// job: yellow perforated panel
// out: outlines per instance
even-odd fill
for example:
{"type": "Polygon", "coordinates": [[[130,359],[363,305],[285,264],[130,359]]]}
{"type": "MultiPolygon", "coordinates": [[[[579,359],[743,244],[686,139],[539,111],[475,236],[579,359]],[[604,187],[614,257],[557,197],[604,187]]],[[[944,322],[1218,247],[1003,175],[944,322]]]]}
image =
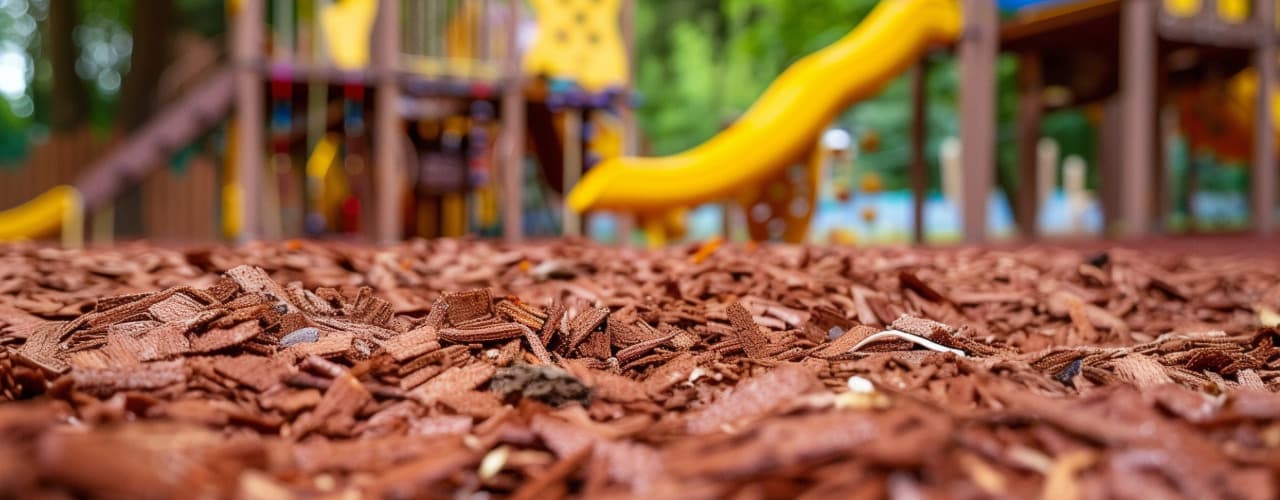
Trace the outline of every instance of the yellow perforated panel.
{"type": "Polygon", "coordinates": [[[619,29],[619,15],[622,0],[531,0],[538,22],[537,37],[523,60],[526,73],[573,81],[587,91],[600,91],[610,87],[622,87],[628,79],[626,53],[619,29]]]}
{"type": "Polygon", "coordinates": [[[322,7],[320,14],[321,24],[326,41],[325,46],[334,65],[340,69],[349,70],[364,68],[368,64],[370,49],[370,34],[376,17],[377,7],[377,0],[344,0],[322,7]]]}

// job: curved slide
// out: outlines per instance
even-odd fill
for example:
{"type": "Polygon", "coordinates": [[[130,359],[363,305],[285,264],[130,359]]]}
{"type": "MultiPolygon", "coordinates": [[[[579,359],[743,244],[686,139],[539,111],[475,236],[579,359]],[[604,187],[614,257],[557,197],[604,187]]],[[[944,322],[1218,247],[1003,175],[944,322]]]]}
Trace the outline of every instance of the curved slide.
{"type": "Polygon", "coordinates": [[[73,186],[61,185],[51,189],[22,205],[0,212],[0,242],[22,240],[53,233],[61,229],[73,219],[78,219],[82,211],[82,200],[79,192],[73,186]]]}
{"type": "Polygon", "coordinates": [[[650,214],[729,198],[738,191],[765,181],[806,155],[812,148],[821,132],[851,103],[870,97],[895,76],[908,68],[931,45],[952,40],[960,33],[962,21],[956,0],[882,0],[863,22],[835,43],[798,61],[782,73],[739,120],[712,139],[684,153],[660,158],[619,158],[607,160],[588,172],[568,196],[569,207],[578,212],[598,209],[650,214]]]}
{"type": "Polygon", "coordinates": [[[107,204],[130,183],[142,178],[156,165],[164,164],[166,156],[179,145],[191,142],[201,133],[220,121],[229,109],[234,93],[234,71],[224,67],[161,111],[125,142],[88,167],[74,184],[56,186],[22,205],[0,212],[0,242],[41,238],[55,233],[62,227],[64,241],[74,241],[83,235],[76,234],[76,226],[83,224],[84,212],[107,204]]]}

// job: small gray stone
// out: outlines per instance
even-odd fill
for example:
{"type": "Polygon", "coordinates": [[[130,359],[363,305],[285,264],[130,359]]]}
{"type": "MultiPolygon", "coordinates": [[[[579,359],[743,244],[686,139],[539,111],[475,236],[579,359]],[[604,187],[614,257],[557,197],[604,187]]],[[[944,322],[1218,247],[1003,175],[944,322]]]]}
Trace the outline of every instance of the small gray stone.
{"type": "Polygon", "coordinates": [[[314,327],[303,327],[287,334],[280,339],[279,343],[281,347],[287,347],[298,344],[317,342],[320,331],[314,327]]]}

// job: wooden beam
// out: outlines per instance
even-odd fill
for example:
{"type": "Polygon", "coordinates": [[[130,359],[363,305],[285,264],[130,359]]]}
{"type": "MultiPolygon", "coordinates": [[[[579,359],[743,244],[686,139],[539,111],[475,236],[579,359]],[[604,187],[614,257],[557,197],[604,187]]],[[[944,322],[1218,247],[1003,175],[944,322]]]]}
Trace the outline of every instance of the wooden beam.
{"type": "Polygon", "coordinates": [[[1102,117],[1097,128],[1097,141],[1096,162],[1099,175],[1099,187],[1103,221],[1103,234],[1107,236],[1114,235],[1118,229],[1118,223],[1121,219],[1121,202],[1120,193],[1122,165],[1121,158],[1123,147],[1121,111],[1122,104],[1120,97],[1110,97],[1102,103],[1102,117]]]}
{"type": "Polygon", "coordinates": [[[1037,234],[1038,209],[1041,203],[1039,185],[1038,152],[1037,148],[1041,135],[1043,78],[1040,54],[1033,52],[1022,53],[1019,63],[1018,85],[1017,138],[1018,171],[1017,192],[1012,194],[1014,205],[1014,214],[1020,236],[1024,238],[1034,238],[1037,234]]]}
{"type": "Polygon", "coordinates": [[[518,30],[518,13],[523,6],[522,0],[508,0],[508,7],[512,15],[508,16],[509,21],[505,65],[505,84],[502,97],[501,120],[503,139],[498,167],[501,186],[503,238],[509,242],[518,242],[523,236],[522,218],[523,214],[523,162],[526,143],[525,99],[523,92],[523,82],[518,50],[518,41],[515,35],[518,30]]]}
{"type": "Polygon", "coordinates": [[[1266,234],[1275,231],[1274,215],[1276,202],[1277,162],[1275,154],[1275,130],[1273,122],[1272,103],[1277,66],[1276,61],[1276,27],[1273,20],[1277,18],[1274,0],[1257,0],[1257,18],[1261,20],[1259,45],[1255,53],[1258,78],[1258,95],[1255,113],[1255,132],[1252,189],[1253,225],[1256,232],[1266,234]]]}
{"type": "Polygon", "coordinates": [[[265,120],[263,86],[258,70],[264,34],[265,18],[263,0],[243,0],[233,24],[232,43],[232,56],[235,67],[235,107],[237,143],[236,152],[236,167],[240,189],[241,219],[240,233],[236,238],[240,243],[260,238],[261,224],[262,175],[265,151],[264,124],[265,120]]]}
{"type": "Polygon", "coordinates": [[[570,107],[565,109],[562,113],[563,126],[562,130],[563,160],[563,184],[562,231],[563,235],[575,237],[583,235],[582,226],[582,216],[570,208],[568,202],[568,195],[579,180],[583,170],[582,155],[583,148],[582,133],[584,110],[570,107]]]}
{"type": "Polygon", "coordinates": [[[998,51],[998,20],[994,3],[989,0],[964,0],[966,26],[959,48],[961,71],[960,105],[962,162],[964,174],[962,182],[962,216],[964,239],[966,243],[981,243],[987,239],[987,208],[995,174],[996,112],[996,58],[998,51]]]}
{"type": "MultiPolygon", "coordinates": [[[[620,15],[620,26],[626,50],[628,69],[626,85],[616,105],[622,129],[622,156],[636,156],[638,149],[638,131],[631,99],[634,88],[636,66],[635,61],[635,20],[636,0],[624,0],[620,15]]],[[[632,245],[631,237],[635,227],[635,214],[619,212],[616,216],[616,226],[618,233],[618,245],[628,247],[632,245]]]]}
{"type": "Polygon", "coordinates": [[[914,66],[911,76],[911,145],[910,176],[913,212],[912,241],[916,244],[925,243],[925,223],[924,212],[926,191],[928,183],[928,170],[926,162],[927,120],[927,79],[928,65],[927,58],[923,58],[914,66]]]}
{"type": "Polygon", "coordinates": [[[403,156],[400,151],[403,132],[398,109],[400,89],[396,74],[396,67],[400,52],[400,25],[399,12],[400,2],[393,0],[380,0],[373,43],[375,71],[377,84],[375,98],[374,135],[375,141],[373,154],[376,189],[374,200],[377,219],[375,223],[375,241],[380,244],[394,243],[402,238],[402,204],[407,181],[402,168],[403,156]]]}
{"type": "MultiPolygon", "coordinates": [[[[1154,105],[1151,120],[1154,133],[1151,144],[1153,161],[1150,181],[1152,213],[1148,227],[1151,232],[1166,232],[1168,217],[1173,211],[1173,199],[1171,191],[1171,177],[1168,168],[1169,162],[1167,139],[1175,134],[1177,129],[1176,115],[1168,111],[1170,98],[1169,86],[1165,78],[1168,73],[1157,49],[1154,76],[1154,105]]],[[[1159,34],[1157,30],[1156,37],[1158,46],[1159,34]]]]}
{"type": "Polygon", "coordinates": [[[1154,4],[1153,0],[1128,0],[1122,5],[1121,22],[1121,95],[1123,99],[1121,121],[1122,144],[1120,182],[1121,203],[1120,235],[1131,238],[1144,236],[1150,232],[1152,221],[1152,182],[1155,166],[1155,152],[1156,46],[1154,4]]]}

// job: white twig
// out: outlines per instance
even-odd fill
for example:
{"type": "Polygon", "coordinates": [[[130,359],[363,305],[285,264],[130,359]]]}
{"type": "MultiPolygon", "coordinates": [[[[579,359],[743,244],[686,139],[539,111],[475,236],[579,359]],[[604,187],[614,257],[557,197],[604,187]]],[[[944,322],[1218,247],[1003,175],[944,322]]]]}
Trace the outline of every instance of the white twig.
{"type": "Polygon", "coordinates": [[[949,352],[954,354],[959,357],[966,357],[966,353],[961,350],[948,347],[929,340],[923,337],[898,330],[890,329],[870,335],[851,348],[849,352],[856,351],[866,345],[886,338],[893,337],[908,341],[936,352],[949,352]]]}

